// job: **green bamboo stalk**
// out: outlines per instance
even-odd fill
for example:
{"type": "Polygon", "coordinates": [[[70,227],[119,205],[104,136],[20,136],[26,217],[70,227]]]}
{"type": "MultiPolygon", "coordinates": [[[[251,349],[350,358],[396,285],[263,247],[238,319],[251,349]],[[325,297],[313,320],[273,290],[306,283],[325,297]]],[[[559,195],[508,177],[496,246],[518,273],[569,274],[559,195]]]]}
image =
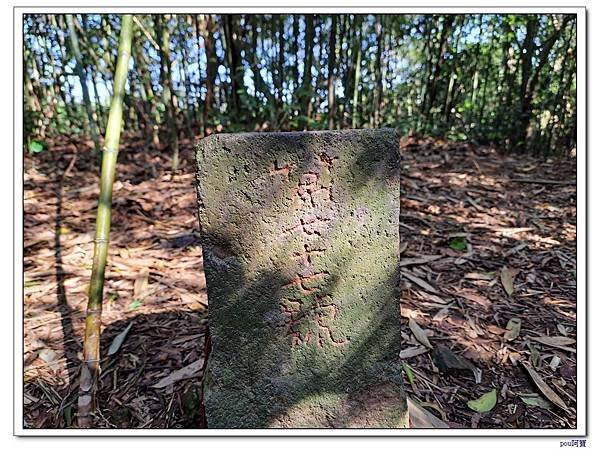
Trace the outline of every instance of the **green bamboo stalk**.
{"type": "Polygon", "coordinates": [[[83,362],[81,371],[80,386],[78,402],[78,425],[83,428],[91,427],[91,415],[96,406],[96,391],[100,357],[99,352],[103,291],[111,221],[112,192],[115,175],[122,123],[123,109],[123,103],[130,56],[133,30],[133,15],[123,15],[122,20],[116,70],[114,80],[113,93],[105,136],[105,145],[102,158],[100,194],[97,213],[92,272],[86,316],[86,325],[83,350],[83,362]]]}

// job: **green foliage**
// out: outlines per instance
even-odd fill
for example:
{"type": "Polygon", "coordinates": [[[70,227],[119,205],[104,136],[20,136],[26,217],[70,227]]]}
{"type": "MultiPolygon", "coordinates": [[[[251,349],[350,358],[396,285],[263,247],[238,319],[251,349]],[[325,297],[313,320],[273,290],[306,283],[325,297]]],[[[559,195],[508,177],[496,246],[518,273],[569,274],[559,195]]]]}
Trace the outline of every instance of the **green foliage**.
{"type": "Polygon", "coordinates": [[[492,410],[496,406],[497,398],[497,393],[495,388],[493,390],[484,394],[477,399],[472,400],[467,403],[468,407],[473,410],[480,413],[488,412],[492,410]]]}
{"type": "Polygon", "coordinates": [[[129,312],[130,312],[140,307],[143,303],[138,299],[135,299],[128,305],[127,310],[129,312]]]}
{"type": "MultiPolygon", "coordinates": [[[[334,49],[329,49],[334,18],[327,15],[305,15],[283,16],[281,37],[272,15],[235,14],[226,19],[221,15],[180,14],[159,16],[168,31],[169,65],[165,66],[155,45],[164,40],[155,27],[157,16],[137,16],[146,31],[136,30],[134,62],[128,88],[133,97],[126,104],[125,130],[153,129],[142,125],[145,121],[162,127],[193,130],[222,124],[224,133],[265,129],[273,130],[318,129],[329,128],[329,93],[334,91],[333,127],[395,127],[403,134],[415,131],[422,135],[494,143],[511,150],[517,148],[543,152],[566,152],[575,147],[576,99],[575,16],[539,14],[397,15],[340,15],[337,20],[334,49]],[[169,125],[164,88],[173,92],[176,121],[169,125]],[[310,59],[305,55],[307,29],[314,45],[310,59]],[[309,71],[299,65],[300,57],[313,64],[309,71]],[[164,76],[165,67],[169,67],[169,84],[164,76]],[[336,53],[330,62],[330,50],[336,53]]],[[[86,104],[61,69],[74,63],[65,48],[70,37],[64,19],[50,15],[26,15],[24,29],[27,80],[24,122],[25,136],[34,139],[45,135],[90,133],[86,104]]],[[[89,94],[99,125],[106,123],[106,113],[107,95],[112,86],[118,30],[118,16],[89,14],[74,16],[84,71],[97,82],[89,94]]]]}
{"type": "Polygon", "coordinates": [[[30,141],[28,145],[28,149],[31,154],[37,154],[42,152],[47,149],[45,143],[39,141],[33,140],[31,141],[30,141]]]}
{"type": "Polygon", "coordinates": [[[458,237],[454,237],[451,241],[449,245],[450,247],[451,248],[457,251],[465,251],[467,247],[466,241],[465,237],[460,236],[458,237]]]}

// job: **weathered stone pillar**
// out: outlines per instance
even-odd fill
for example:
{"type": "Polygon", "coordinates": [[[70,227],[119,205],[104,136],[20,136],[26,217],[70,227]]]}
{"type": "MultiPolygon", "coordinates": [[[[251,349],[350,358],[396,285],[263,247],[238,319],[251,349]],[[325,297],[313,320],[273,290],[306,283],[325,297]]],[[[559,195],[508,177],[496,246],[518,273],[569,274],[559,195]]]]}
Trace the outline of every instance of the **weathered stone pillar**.
{"type": "Polygon", "coordinates": [[[401,379],[400,348],[400,309],[397,276],[399,257],[399,145],[395,130],[387,129],[313,132],[224,134],[203,138],[197,150],[197,186],[209,304],[209,324],[212,337],[212,347],[205,384],[205,407],[209,428],[322,427],[407,427],[407,407],[401,379]]]}

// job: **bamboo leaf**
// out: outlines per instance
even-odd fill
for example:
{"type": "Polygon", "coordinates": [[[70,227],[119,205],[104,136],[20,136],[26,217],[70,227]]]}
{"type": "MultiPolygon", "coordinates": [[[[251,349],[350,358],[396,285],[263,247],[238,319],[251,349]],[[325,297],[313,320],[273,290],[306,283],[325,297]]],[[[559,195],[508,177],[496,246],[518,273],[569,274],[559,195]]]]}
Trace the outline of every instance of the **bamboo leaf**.
{"type": "Polygon", "coordinates": [[[403,362],[402,365],[405,373],[414,392],[416,389],[414,382],[414,374],[412,369],[408,364],[403,362]]]}
{"type": "Polygon", "coordinates": [[[429,408],[439,413],[440,416],[443,420],[445,417],[445,415],[442,409],[437,405],[431,402],[422,402],[421,401],[420,406],[424,408],[429,408]]]}
{"type": "Polygon", "coordinates": [[[436,289],[428,283],[412,274],[405,271],[401,271],[401,275],[404,276],[412,282],[433,294],[439,294],[438,290],[436,289]]]}
{"type": "Polygon", "coordinates": [[[506,331],[503,338],[507,341],[513,341],[519,336],[521,328],[521,319],[517,318],[511,318],[508,323],[506,327],[506,331]]]}
{"type": "Polygon", "coordinates": [[[519,272],[518,269],[504,267],[501,271],[500,278],[501,278],[501,282],[507,294],[510,296],[514,293],[514,279],[519,272]]]}
{"type": "Polygon", "coordinates": [[[529,336],[529,339],[533,340],[545,345],[561,349],[570,352],[576,353],[576,349],[567,346],[576,342],[574,339],[563,336],[543,336],[537,337],[529,336]]]}
{"type": "Polygon", "coordinates": [[[422,344],[431,349],[433,348],[429,341],[427,336],[425,332],[418,324],[413,318],[409,318],[409,327],[417,340],[422,344]]]}
{"type": "Polygon", "coordinates": [[[530,406],[535,406],[540,407],[546,409],[550,409],[552,406],[552,404],[537,394],[523,394],[518,397],[527,405],[530,406]]]}
{"type": "Polygon", "coordinates": [[[564,402],[545,382],[542,378],[533,368],[528,362],[522,361],[522,364],[536,385],[540,390],[545,397],[553,403],[561,408],[566,411],[568,411],[568,408],[564,402]]]}
{"type": "Polygon", "coordinates": [[[112,356],[114,354],[118,352],[131,328],[134,322],[130,322],[128,326],[120,333],[115,337],[111,344],[107,353],[108,356],[112,356]]]}
{"type": "Polygon", "coordinates": [[[193,378],[199,375],[202,369],[204,361],[204,358],[200,358],[194,362],[180,369],[173,372],[151,387],[157,389],[166,387],[175,383],[186,379],[193,378]]]}
{"type": "Polygon", "coordinates": [[[136,309],[142,305],[142,303],[139,299],[135,299],[128,305],[127,310],[127,312],[130,312],[136,309]]]}
{"type": "Polygon", "coordinates": [[[493,390],[484,394],[477,399],[467,402],[467,406],[471,409],[477,412],[482,413],[491,411],[495,407],[497,400],[497,396],[496,389],[493,390]]]}
{"type": "Polygon", "coordinates": [[[447,424],[436,416],[421,406],[418,402],[408,398],[408,403],[409,419],[411,428],[450,428],[447,424]]]}
{"type": "Polygon", "coordinates": [[[148,286],[149,270],[147,267],[144,267],[136,278],[134,284],[134,291],[133,298],[141,298],[148,286]]]}
{"type": "Polygon", "coordinates": [[[440,255],[425,255],[417,258],[401,258],[399,265],[401,267],[412,265],[426,264],[441,258],[443,257],[440,255]]]}
{"type": "Polygon", "coordinates": [[[425,353],[429,351],[428,348],[421,346],[414,346],[416,347],[412,347],[402,350],[399,355],[401,359],[408,359],[421,354],[425,353]]]}

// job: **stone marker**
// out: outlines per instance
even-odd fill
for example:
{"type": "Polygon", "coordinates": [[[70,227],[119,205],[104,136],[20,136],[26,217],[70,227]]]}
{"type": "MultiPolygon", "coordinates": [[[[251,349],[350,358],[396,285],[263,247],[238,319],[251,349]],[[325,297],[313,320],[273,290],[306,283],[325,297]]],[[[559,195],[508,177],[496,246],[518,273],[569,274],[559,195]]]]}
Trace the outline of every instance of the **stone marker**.
{"type": "Polygon", "coordinates": [[[199,211],[209,303],[209,323],[212,341],[204,394],[207,423],[210,428],[315,428],[336,427],[395,428],[407,426],[407,402],[402,386],[400,351],[400,309],[398,285],[399,239],[399,143],[394,129],[309,132],[217,134],[201,140],[197,152],[197,178],[199,211]]]}

